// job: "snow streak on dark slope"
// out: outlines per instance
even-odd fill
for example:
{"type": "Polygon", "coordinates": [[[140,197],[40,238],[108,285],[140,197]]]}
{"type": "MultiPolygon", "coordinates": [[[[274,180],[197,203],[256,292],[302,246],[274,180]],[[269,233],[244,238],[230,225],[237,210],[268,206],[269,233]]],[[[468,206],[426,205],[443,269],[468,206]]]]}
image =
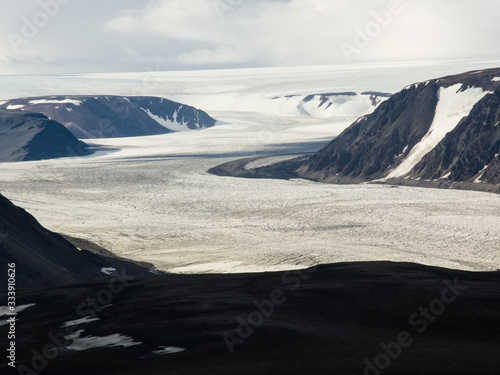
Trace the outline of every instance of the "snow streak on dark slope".
{"type": "Polygon", "coordinates": [[[413,169],[412,177],[427,180],[442,179],[455,182],[464,181],[479,183],[496,184],[500,183],[500,88],[489,94],[474,107],[469,116],[461,121],[454,130],[447,134],[441,143],[424,157],[413,169]]]}
{"type": "Polygon", "coordinates": [[[356,182],[380,180],[389,180],[395,183],[425,182],[481,184],[495,185],[500,183],[499,161],[500,145],[499,106],[500,68],[471,72],[411,85],[384,102],[370,115],[360,118],[339,136],[313,156],[298,169],[299,176],[325,182],[356,182]]]}
{"type": "Polygon", "coordinates": [[[333,180],[337,176],[346,177],[359,180],[382,177],[384,172],[394,163],[393,157],[400,154],[406,145],[414,146],[425,134],[432,120],[437,100],[435,88],[431,86],[426,86],[421,90],[413,89],[404,91],[394,95],[391,99],[381,104],[373,114],[360,119],[316,154],[300,169],[300,173],[306,177],[321,180],[333,180]]]}
{"type": "MultiPolygon", "coordinates": [[[[145,275],[149,273],[147,269],[122,260],[100,256],[84,250],[80,251],[61,236],[46,229],[39,224],[36,219],[24,210],[14,205],[6,198],[0,195],[0,271],[4,278],[7,274],[7,264],[16,263],[16,288],[38,288],[106,278],[107,276],[101,269],[113,268],[120,272],[127,272],[127,274],[145,275]]],[[[8,284],[1,282],[0,290],[5,290],[8,284]]]]}
{"type": "Polygon", "coordinates": [[[18,109],[29,112],[41,113],[65,125],[77,138],[104,138],[138,136],[163,134],[175,131],[193,130],[211,127],[216,121],[204,112],[193,107],[174,102],[163,98],[155,97],[90,96],[47,96],[40,97],[13,99],[3,104],[0,108],[13,109],[18,109]]]}
{"type": "Polygon", "coordinates": [[[45,116],[41,114],[27,113],[19,111],[5,110],[0,109],[0,162],[25,161],[47,159],[71,156],[81,156],[90,154],[88,147],[85,143],[81,142],[62,125],[55,121],[49,119],[45,116]]]}

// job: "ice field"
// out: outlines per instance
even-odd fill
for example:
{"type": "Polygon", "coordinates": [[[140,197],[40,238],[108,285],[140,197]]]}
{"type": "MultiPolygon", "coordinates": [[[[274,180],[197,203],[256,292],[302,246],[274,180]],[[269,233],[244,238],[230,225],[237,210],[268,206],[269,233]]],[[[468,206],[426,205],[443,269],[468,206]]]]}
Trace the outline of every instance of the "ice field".
{"type": "Polygon", "coordinates": [[[458,64],[443,65],[341,68],[324,67],[196,72],[165,72],[72,76],[32,77],[1,77],[0,99],[30,95],[74,94],[157,95],[202,108],[219,121],[218,126],[205,130],[146,137],[90,140],[86,141],[106,149],[88,157],[32,162],[0,164],[0,192],[31,213],[50,230],[91,240],[122,256],[153,263],[159,268],[172,272],[241,272],[298,268],[320,263],[379,260],[408,261],[460,269],[491,270],[498,268],[500,251],[500,196],[488,193],[369,185],[338,186],[305,181],[255,180],[209,175],[206,170],[230,160],[252,156],[294,155],[315,152],[361,115],[364,107],[355,105],[336,116],[323,117],[320,112],[306,116],[296,108],[301,97],[311,94],[350,91],[397,92],[409,83],[481,67],[458,64]]]}

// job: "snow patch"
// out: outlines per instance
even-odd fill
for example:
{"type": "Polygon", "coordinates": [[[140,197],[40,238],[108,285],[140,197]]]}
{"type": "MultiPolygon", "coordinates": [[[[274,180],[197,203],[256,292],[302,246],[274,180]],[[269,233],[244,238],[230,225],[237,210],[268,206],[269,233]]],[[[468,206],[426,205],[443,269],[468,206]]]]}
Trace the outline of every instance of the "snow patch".
{"type": "Polygon", "coordinates": [[[101,268],[101,272],[107,275],[114,275],[112,274],[116,273],[116,269],[112,267],[108,267],[110,268],[101,268]]]}
{"type": "Polygon", "coordinates": [[[475,104],[490,92],[474,87],[463,91],[459,91],[463,84],[458,84],[445,88],[440,88],[438,94],[438,102],[433,122],[428,132],[417,145],[414,146],[405,160],[386,177],[393,178],[400,177],[408,173],[428,153],[437,146],[444,137],[457,126],[461,119],[467,116],[470,112],[475,104]]]}
{"type": "Polygon", "coordinates": [[[0,316],[9,315],[7,314],[14,313],[18,313],[28,308],[35,306],[36,304],[32,303],[34,304],[20,305],[15,307],[15,310],[10,310],[12,309],[8,306],[0,306],[0,316]]]}
{"type": "Polygon", "coordinates": [[[142,342],[135,342],[133,338],[116,333],[111,335],[100,337],[92,336],[80,337],[84,330],[79,330],[65,337],[67,340],[71,340],[73,342],[66,349],[77,351],[81,351],[90,349],[94,348],[109,347],[128,347],[142,344],[142,342]]]}
{"type": "MultiPolygon", "coordinates": [[[[0,327],[8,325],[10,323],[7,319],[5,320],[0,321],[0,327]]],[[[20,320],[21,319],[17,318],[15,320],[16,322],[20,320]]]]}
{"type": "Polygon", "coordinates": [[[398,155],[395,157],[398,158],[405,154],[409,147],[409,145],[406,145],[402,152],[398,155]]]}
{"type": "Polygon", "coordinates": [[[492,82],[500,82],[500,77],[494,77],[493,79],[492,77],[492,82]]]}
{"type": "Polygon", "coordinates": [[[161,346],[158,350],[151,352],[152,354],[157,355],[162,355],[173,354],[182,352],[186,350],[185,348],[176,347],[168,346],[170,347],[161,346]]]}
{"type": "Polygon", "coordinates": [[[10,105],[5,109],[10,110],[16,110],[24,107],[24,105],[10,105]]]}
{"type": "Polygon", "coordinates": [[[177,120],[177,110],[174,115],[175,122],[169,120],[153,114],[149,109],[146,109],[142,108],[142,110],[146,113],[154,120],[159,124],[172,131],[179,132],[187,131],[192,130],[188,128],[188,126],[184,123],[179,123],[177,120]]]}
{"type": "Polygon", "coordinates": [[[30,106],[31,105],[42,104],[72,104],[76,106],[80,106],[82,103],[82,101],[70,99],[56,100],[58,99],[41,99],[39,100],[33,100],[29,101],[30,106]]]}
{"type": "Polygon", "coordinates": [[[407,90],[412,88],[416,88],[421,84],[419,83],[415,83],[413,84],[412,84],[405,86],[403,90],[407,90]]]}
{"type": "Polygon", "coordinates": [[[66,322],[62,325],[63,328],[72,326],[76,326],[82,324],[87,324],[94,321],[100,320],[100,318],[96,317],[86,316],[86,317],[79,319],[66,322]]]}
{"type": "Polygon", "coordinates": [[[483,182],[481,180],[484,174],[488,167],[488,165],[485,165],[483,169],[479,172],[479,176],[474,180],[474,183],[479,183],[483,182]]]}

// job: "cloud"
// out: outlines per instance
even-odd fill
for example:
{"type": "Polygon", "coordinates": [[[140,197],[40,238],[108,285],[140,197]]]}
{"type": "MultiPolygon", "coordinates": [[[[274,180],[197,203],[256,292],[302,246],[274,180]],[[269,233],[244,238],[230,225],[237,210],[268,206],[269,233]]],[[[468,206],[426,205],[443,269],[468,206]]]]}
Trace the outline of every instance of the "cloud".
{"type": "Polygon", "coordinates": [[[286,61],[286,64],[312,62],[318,57],[331,62],[335,39],[332,20],[339,24],[341,16],[335,13],[331,2],[320,0],[267,1],[209,0],[166,0],[150,2],[143,10],[127,11],[105,24],[107,28],[128,35],[154,36],[188,43],[204,43],[203,47],[195,46],[189,51],[178,56],[178,62],[185,64],[219,64],[241,62],[267,64],[282,63],[286,61]]]}
{"type": "Polygon", "coordinates": [[[355,47],[355,39],[359,30],[364,32],[367,25],[375,19],[374,14],[386,14],[394,2],[399,3],[402,10],[399,14],[391,14],[390,22],[383,26],[376,37],[370,37],[369,45],[350,57],[355,62],[438,59],[483,56],[487,54],[499,56],[496,38],[491,33],[500,31],[494,20],[485,23],[484,18],[490,20],[492,14],[498,14],[499,8],[497,2],[463,0],[459,1],[445,0],[438,2],[427,0],[360,0],[356,1],[338,0],[292,0],[258,1],[230,0],[163,0],[152,1],[143,9],[123,13],[106,24],[107,28],[128,35],[156,36],[168,40],[183,41],[189,49],[189,43],[202,43],[177,56],[177,61],[181,64],[190,65],[234,63],[268,65],[298,65],[346,63],[346,57],[341,48],[343,42],[355,47]]]}
{"type": "Polygon", "coordinates": [[[195,66],[225,64],[247,63],[249,59],[247,52],[241,49],[230,47],[221,47],[211,50],[206,48],[202,49],[196,49],[178,56],[178,61],[183,64],[195,66]]]}
{"type": "MultiPolygon", "coordinates": [[[[264,66],[318,65],[391,61],[454,59],[500,59],[500,24],[495,20],[500,11],[500,2],[485,0],[399,0],[403,11],[391,15],[390,21],[376,29],[376,14],[384,14],[396,0],[151,0],[147,2],[140,0],[96,0],[72,1],[61,7],[57,15],[18,51],[13,50],[6,35],[13,32],[20,35],[25,18],[31,20],[40,9],[40,0],[2,0],[9,11],[0,13],[0,67],[3,72],[28,72],[142,71],[149,65],[161,64],[163,69],[187,69],[264,66]],[[372,35],[361,46],[359,32],[366,33],[368,28],[372,35]],[[353,52],[346,58],[345,45],[351,46],[353,52]]],[[[60,0],[41,0],[47,2],[60,0]]]]}
{"type": "Polygon", "coordinates": [[[232,38],[219,17],[215,6],[216,2],[209,0],[186,0],[182,1],[170,1],[152,2],[148,4],[144,10],[123,12],[123,14],[107,23],[106,27],[122,32],[136,34],[152,34],[169,39],[174,39],[183,41],[217,43],[230,43],[232,38]]]}

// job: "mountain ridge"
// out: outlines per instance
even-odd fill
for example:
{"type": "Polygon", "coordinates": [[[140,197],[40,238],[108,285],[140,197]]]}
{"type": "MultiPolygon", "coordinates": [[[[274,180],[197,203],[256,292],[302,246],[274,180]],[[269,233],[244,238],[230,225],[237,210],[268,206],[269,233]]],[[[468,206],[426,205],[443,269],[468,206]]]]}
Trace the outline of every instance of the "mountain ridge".
{"type": "Polygon", "coordinates": [[[2,104],[0,108],[22,110],[28,112],[41,113],[61,123],[77,137],[81,139],[126,137],[164,134],[179,131],[196,130],[214,126],[216,121],[205,112],[190,106],[159,97],[147,96],[86,95],[50,95],[52,96],[29,97],[12,99],[2,104]]]}
{"type": "Polygon", "coordinates": [[[61,124],[53,120],[48,119],[45,115],[12,110],[0,109],[0,162],[30,161],[75,156],[85,156],[91,154],[90,146],[79,140],[61,124]]]}
{"type": "Polygon", "coordinates": [[[410,184],[437,182],[450,185],[456,183],[493,185],[490,189],[497,190],[496,185],[500,184],[498,155],[500,147],[500,128],[498,124],[500,109],[500,67],[440,78],[410,85],[379,105],[372,114],[362,117],[310,158],[297,169],[297,176],[317,181],[340,183],[383,182],[410,184]],[[483,178],[478,175],[487,166],[483,178]]]}

